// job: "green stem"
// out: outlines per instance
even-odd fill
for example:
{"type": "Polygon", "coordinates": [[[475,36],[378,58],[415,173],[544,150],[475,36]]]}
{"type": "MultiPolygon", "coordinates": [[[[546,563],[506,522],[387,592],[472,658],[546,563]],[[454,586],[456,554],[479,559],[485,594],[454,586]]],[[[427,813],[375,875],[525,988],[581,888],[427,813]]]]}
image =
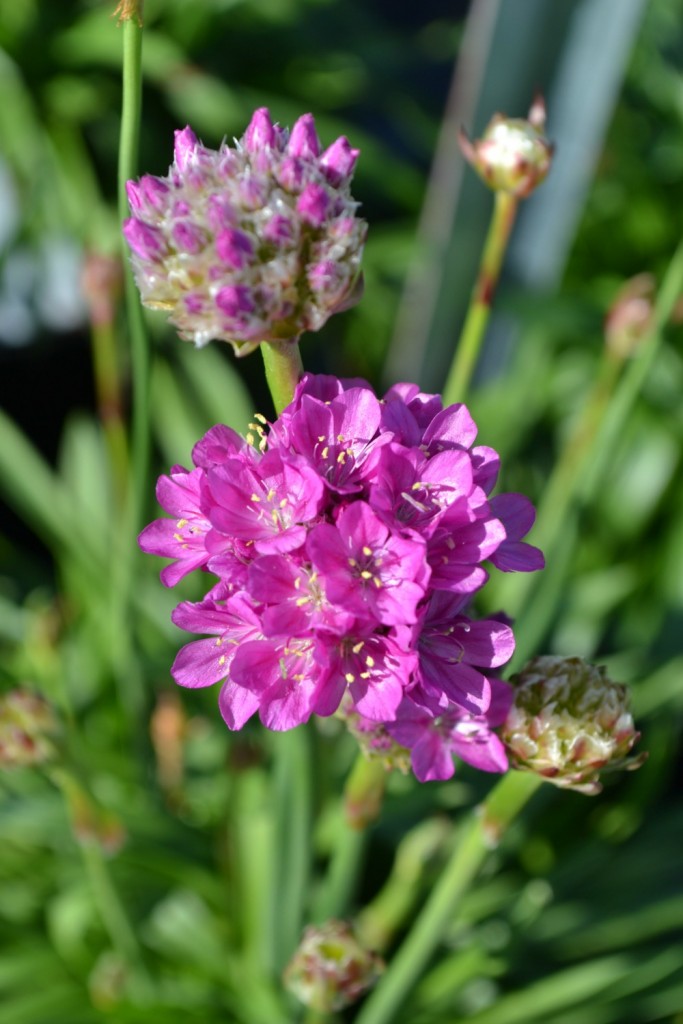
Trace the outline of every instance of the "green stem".
{"type": "Polygon", "coordinates": [[[532,537],[534,544],[541,548],[546,556],[547,566],[540,578],[537,574],[518,574],[505,578],[497,589],[496,599],[517,621],[517,633],[520,638],[525,634],[522,622],[531,593],[541,587],[550,587],[549,577],[560,570],[560,564],[553,556],[559,540],[567,528],[568,517],[574,505],[586,463],[593,449],[616,386],[623,362],[612,350],[605,348],[603,357],[594,386],[586,400],[579,418],[552,471],[540,502],[532,537]]]}
{"type": "Polygon", "coordinates": [[[465,826],[457,846],[410,932],[390,963],[387,971],[367,1000],[356,1019],[356,1024],[390,1024],[433,954],[448,926],[452,922],[460,900],[477,874],[487,856],[542,781],[537,775],[509,771],[495,786],[481,808],[474,810],[465,826]]]}
{"type": "Polygon", "coordinates": [[[342,820],[336,842],[323,885],[315,901],[312,913],[312,920],[316,923],[323,923],[332,918],[347,918],[350,914],[350,905],[357,885],[363,852],[365,848],[367,832],[350,827],[346,822],[342,820]]]}
{"type": "MultiPolygon", "coordinates": [[[[131,532],[141,527],[146,493],[150,452],[149,401],[150,361],[148,344],[140,300],[130,267],[127,249],[124,245],[126,311],[130,338],[133,387],[132,398],[132,472],[130,504],[131,532]]],[[[125,183],[136,175],[141,117],[142,73],[142,27],[135,16],[123,22],[122,105],[118,170],[118,186],[119,214],[122,222],[129,214],[125,183]]]]}
{"type": "Polygon", "coordinates": [[[477,280],[474,287],[465,321],[443,392],[444,405],[465,401],[487,326],[504,256],[516,214],[519,200],[512,194],[498,190],[495,194],[493,213],[483,252],[477,280]]]}
{"type": "Polygon", "coordinates": [[[91,324],[92,351],[96,393],[99,414],[111,464],[114,489],[118,507],[122,504],[126,490],[128,471],[128,456],[126,430],[123,421],[119,370],[116,352],[116,344],[112,321],[93,320],[91,324]]]}
{"type": "Polygon", "coordinates": [[[279,876],[275,894],[277,901],[276,925],[278,938],[276,953],[276,969],[281,970],[291,957],[301,937],[304,907],[309,888],[310,872],[312,777],[312,766],[310,754],[310,738],[305,727],[300,727],[274,737],[278,759],[275,784],[277,833],[280,849],[276,864],[279,876]]]}
{"type": "Polygon", "coordinates": [[[264,362],[266,379],[273,401],[277,415],[292,401],[295,388],[303,373],[303,365],[299,349],[298,338],[286,341],[276,342],[264,342],[260,346],[264,362]]]}
{"type": "Polygon", "coordinates": [[[662,344],[664,328],[683,289],[683,242],[672,258],[658,294],[651,326],[619,379],[623,363],[619,356],[607,348],[594,386],[574,430],[559,459],[547,485],[531,540],[545,551],[548,567],[540,577],[527,574],[508,578],[496,590],[496,602],[516,617],[518,645],[513,664],[514,668],[532,654],[551,620],[563,591],[561,580],[571,564],[572,539],[577,535],[576,518],[578,510],[591,502],[602,481],[612,455],[662,344]]]}
{"type": "MultiPolygon", "coordinates": [[[[150,455],[149,401],[150,361],[148,344],[139,297],[125,250],[124,255],[124,277],[126,320],[130,338],[130,355],[132,378],[132,414],[130,475],[123,520],[112,545],[110,634],[112,665],[123,704],[132,720],[140,722],[142,691],[139,678],[140,673],[133,657],[132,631],[129,620],[129,602],[133,586],[137,549],[134,538],[142,526],[147,493],[150,455]]],[[[125,6],[121,30],[123,34],[122,77],[122,105],[118,170],[119,212],[121,221],[128,216],[125,182],[136,175],[141,113],[142,50],[141,1],[134,0],[125,6]]]]}

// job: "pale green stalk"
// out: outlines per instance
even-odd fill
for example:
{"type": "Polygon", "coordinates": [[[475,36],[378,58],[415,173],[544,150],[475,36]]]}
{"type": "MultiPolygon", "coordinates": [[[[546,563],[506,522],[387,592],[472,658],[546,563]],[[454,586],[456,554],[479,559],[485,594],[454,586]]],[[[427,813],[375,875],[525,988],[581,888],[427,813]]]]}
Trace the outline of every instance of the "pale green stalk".
{"type": "Polygon", "coordinates": [[[273,401],[277,415],[292,401],[295,389],[304,371],[297,339],[278,342],[265,342],[260,345],[264,363],[266,379],[273,401]]]}
{"type": "Polygon", "coordinates": [[[495,193],[492,217],[484,247],[477,279],[471,297],[465,321],[443,392],[444,406],[466,401],[468,389],[475,369],[489,319],[494,295],[496,290],[505,253],[516,214],[519,201],[513,194],[500,190],[495,193]]]}
{"type": "Polygon", "coordinates": [[[416,983],[455,917],[460,901],[477,875],[491,849],[496,846],[505,831],[542,782],[539,776],[518,772],[509,772],[498,782],[480,808],[475,808],[464,825],[458,844],[404,942],[390,961],[387,971],[366,1001],[356,1019],[356,1024],[390,1024],[416,983]]]}

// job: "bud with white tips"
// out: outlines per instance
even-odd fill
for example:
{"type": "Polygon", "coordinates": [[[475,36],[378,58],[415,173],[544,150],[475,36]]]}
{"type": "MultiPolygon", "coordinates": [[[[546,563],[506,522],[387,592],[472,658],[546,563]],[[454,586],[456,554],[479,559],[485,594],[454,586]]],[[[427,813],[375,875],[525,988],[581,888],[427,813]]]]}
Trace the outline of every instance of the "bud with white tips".
{"type": "Polygon", "coordinates": [[[600,791],[599,773],[603,770],[622,768],[633,770],[644,762],[646,754],[631,758],[627,757],[640,735],[635,729],[629,709],[629,693],[627,687],[609,680],[604,668],[590,665],[578,657],[568,658],[544,656],[533,660],[511,681],[514,687],[514,703],[501,730],[501,737],[506,746],[511,765],[520,770],[535,772],[556,785],[592,795],[600,791]]]}
{"type": "Polygon", "coordinates": [[[518,198],[525,198],[544,180],[550,169],[554,148],[544,135],[545,119],[545,106],[543,100],[539,95],[534,101],[526,119],[508,118],[501,114],[494,115],[481,138],[472,142],[462,130],[459,135],[460,146],[465,157],[492,190],[508,192],[518,198]]]}
{"type": "Polygon", "coordinates": [[[284,981],[288,990],[305,1005],[318,1012],[327,1013],[336,1012],[353,1003],[376,982],[384,968],[383,960],[376,954],[366,949],[357,939],[349,923],[341,921],[331,920],[321,925],[308,927],[292,959],[284,972],[284,981]]]}

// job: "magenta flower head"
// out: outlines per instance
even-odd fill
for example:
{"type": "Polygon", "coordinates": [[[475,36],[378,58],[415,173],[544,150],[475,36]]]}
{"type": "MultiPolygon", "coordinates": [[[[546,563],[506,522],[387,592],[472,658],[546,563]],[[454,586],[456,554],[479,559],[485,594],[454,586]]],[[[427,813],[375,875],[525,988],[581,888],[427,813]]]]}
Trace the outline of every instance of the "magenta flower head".
{"type": "Polygon", "coordinates": [[[224,142],[217,151],[205,147],[188,127],[176,132],[174,161],[166,177],[146,176],[126,184],[132,216],[122,226],[131,251],[133,270],[145,306],[165,310],[183,338],[201,346],[213,338],[231,343],[239,356],[250,352],[261,342],[297,338],[304,330],[319,330],[334,311],[350,306],[360,295],[359,272],[367,224],[356,215],[358,205],[350,195],[350,184],[358,153],[342,136],[322,151],[311,113],[301,116],[290,132],[272,123],[268,110],[257,109],[242,138],[232,147],[224,142]]]}
{"type": "Polygon", "coordinates": [[[403,384],[379,399],[366,382],[305,375],[291,403],[261,437],[258,450],[225,426],[213,427],[193,450],[194,469],[174,468],[158,482],[157,497],[170,518],[156,520],[138,538],[144,551],[173,559],[162,571],[162,582],[170,587],[198,568],[215,577],[202,602],[181,602],[172,615],[176,626],[204,637],[184,644],[170,670],[178,685],[193,688],[220,684],[219,708],[229,729],[240,729],[255,714],[268,729],[285,730],[341,709],[368,752],[395,755],[422,780],[447,778],[453,771],[453,755],[487,771],[505,771],[506,754],[493,731],[508,712],[510,690],[495,673],[514,653],[513,629],[501,619],[473,619],[469,606],[473,594],[486,584],[490,566],[505,571],[533,571],[543,566],[542,554],[523,540],[535,517],[531,505],[519,495],[488,496],[497,481],[498,457],[492,449],[475,445],[477,427],[462,404],[443,409],[440,399],[403,384]]]}

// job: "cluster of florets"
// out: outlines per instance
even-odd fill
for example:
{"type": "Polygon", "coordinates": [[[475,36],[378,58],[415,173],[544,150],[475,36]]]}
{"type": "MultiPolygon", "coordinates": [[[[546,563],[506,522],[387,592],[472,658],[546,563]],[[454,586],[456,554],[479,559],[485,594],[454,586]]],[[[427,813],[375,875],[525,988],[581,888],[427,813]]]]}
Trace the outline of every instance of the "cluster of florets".
{"type": "Polygon", "coordinates": [[[262,342],[295,338],[305,330],[318,330],[335,311],[353,303],[367,224],[355,215],[358,205],[350,196],[350,183],[358,154],[342,136],[322,151],[311,113],[299,118],[291,131],[273,124],[266,108],[257,109],[243,137],[232,148],[224,142],[217,151],[205,147],[188,127],[175,133],[175,158],[167,177],[146,176],[126,184],[132,215],[124,224],[124,234],[131,249],[134,274],[144,305],[168,311],[182,338],[203,345],[213,338],[229,341],[242,356],[262,342]]]}
{"type": "Polygon", "coordinates": [[[522,672],[514,677],[514,701],[502,731],[511,762],[516,769],[535,772],[556,785],[592,795],[597,794],[602,788],[599,778],[601,770],[623,768],[632,770],[641,766],[647,755],[628,756],[639,737],[630,710],[630,695],[627,686],[610,680],[604,667],[591,665],[578,657],[541,656],[530,661],[522,672]]]}
{"type": "Polygon", "coordinates": [[[180,628],[212,636],[186,644],[175,659],[171,674],[181,686],[200,687],[222,682],[218,705],[229,728],[240,729],[255,712],[269,729],[288,730],[316,715],[331,716],[340,708],[371,722],[412,753],[412,767],[420,780],[446,778],[453,773],[452,753],[490,772],[506,770],[505,751],[491,728],[503,721],[511,702],[511,689],[493,674],[513,654],[514,638],[508,622],[493,618],[474,621],[467,613],[469,601],[488,579],[485,561],[505,571],[540,569],[542,553],[522,541],[535,516],[529,501],[517,494],[491,496],[500,461],[491,447],[473,447],[477,429],[464,404],[443,408],[439,396],[422,394],[414,385],[395,385],[380,402],[366,382],[307,375],[298,386],[293,400],[255,446],[225,426],[214,426],[193,449],[194,470],[177,467],[159,480],[156,496],[171,518],[154,521],[140,536],[142,550],[176,560],[162,571],[162,581],[170,587],[194,568],[206,569],[218,579],[202,602],[178,604],[172,619],[180,628]]]}

